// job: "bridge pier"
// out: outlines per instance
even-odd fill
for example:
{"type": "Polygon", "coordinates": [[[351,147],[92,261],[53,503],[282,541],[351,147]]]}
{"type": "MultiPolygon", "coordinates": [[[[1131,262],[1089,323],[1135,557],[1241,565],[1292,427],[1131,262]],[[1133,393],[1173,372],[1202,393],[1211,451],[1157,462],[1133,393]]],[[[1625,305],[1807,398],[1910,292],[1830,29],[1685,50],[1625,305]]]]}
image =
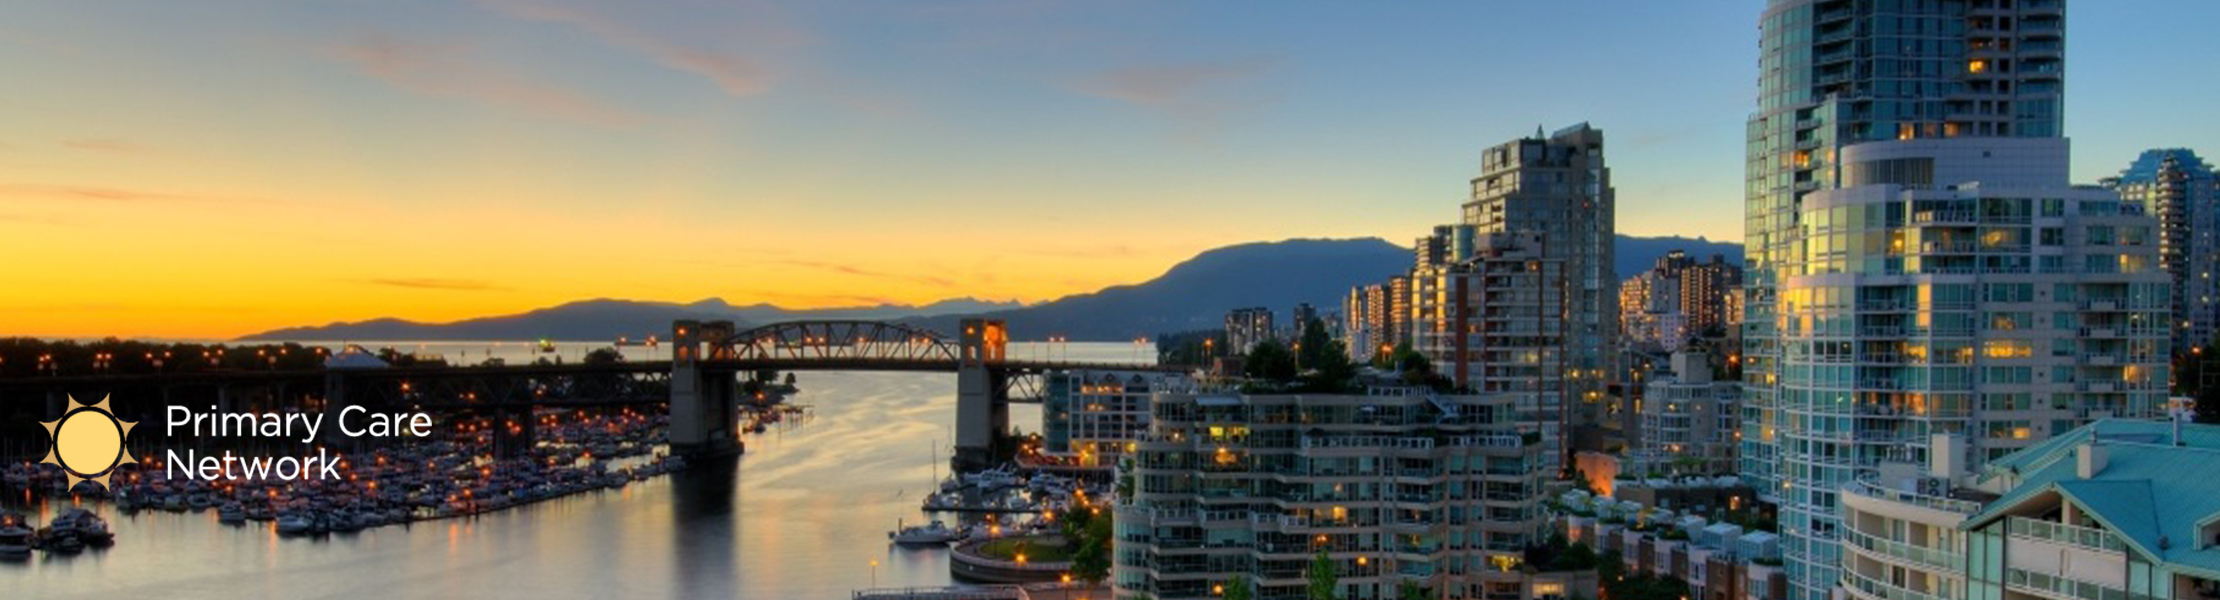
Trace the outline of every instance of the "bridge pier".
{"type": "Polygon", "coordinates": [[[1008,332],[1000,320],[967,319],[962,322],[957,371],[958,389],[956,413],[956,450],[952,462],[959,471],[992,467],[999,459],[994,453],[994,440],[1008,431],[1009,419],[1006,394],[1007,373],[990,367],[1004,362],[1008,332]]]}
{"type": "Polygon", "coordinates": [[[735,328],[729,320],[704,323],[687,320],[674,324],[672,373],[670,379],[670,404],[669,443],[674,454],[693,456],[711,456],[737,454],[742,448],[738,438],[738,385],[732,374],[702,368],[704,349],[714,350],[725,347],[735,328]]]}
{"type": "Polygon", "coordinates": [[[536,443],[536,422],[529,404],[523,405],[506,405],[496,411],[497,420],[501,422],[501,427],[496,429],[494,439],[495,453],[498,458],[507,459],[527,457],[531,449],[536,443]],[[513,434],[507,425],[516,425],[516,430],[513,434]]]}

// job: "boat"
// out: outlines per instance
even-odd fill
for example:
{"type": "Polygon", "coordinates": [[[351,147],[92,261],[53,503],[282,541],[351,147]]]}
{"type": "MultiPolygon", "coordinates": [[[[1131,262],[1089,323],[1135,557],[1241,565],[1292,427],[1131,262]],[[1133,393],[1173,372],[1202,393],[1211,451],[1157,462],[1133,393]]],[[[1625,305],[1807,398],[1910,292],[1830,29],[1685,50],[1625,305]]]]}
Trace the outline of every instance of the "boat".
{"type": "Polygon", "coordinates": [[[990,491],[1014,486],[1019,484],[1018,476],[1005,466],[1005,467],[963,475],[964,480],[970,484],[990,491]]]}
{"type": "Polygon", "coordinates": [[[927,511],[952,511],[964,509],[965,505],[962,496],[959,492],[947,492],[938,494],[929,495],[923,502],[922,508],[927,511]]]}
{"type": "Polygon", "coordinates": [[[0,515],[0,560],[11,560],[28,558],[32,552],[32,539],[34,532],[19,514],[0,515]]]}
{"type": "Polygon", "coordinates": [[[313,520],[304,514],[296,513],[287,513],[278,517],[275,522],[275,530],[282,535],[308,535],[314,527],[313,520]]]}
{"type": "Polygon", "coordinates": [[[925,526],[901,527],[888,534],[893,543],[907,545],[941,545],[964,538],[962,530],[947,527],[942,521],[936,520],[925,526]]]}
{"type": "Polygon", "coordinates": [[[95,513],[81,508],[73,508],[64,511],[55,517],[49,527],[58,535],[66,534],[85,544],[95,546],[106,546],[113,543],[114,535],[106,521],[95,513]]]}
{"type": "Polygon", "coordinates": [[[228,525],[239,525],[247,522],[247,512],[236,502],[227,502],[217,509],[219,522],[228,525]]]}
{"type": "Polygon", "coordinates": [[[48,527],[41,541],[41,545],[49,552],[65,554],[72,554],[82,551],[87,545],[78,538],[74,530],[58,530],[48,527]]]}

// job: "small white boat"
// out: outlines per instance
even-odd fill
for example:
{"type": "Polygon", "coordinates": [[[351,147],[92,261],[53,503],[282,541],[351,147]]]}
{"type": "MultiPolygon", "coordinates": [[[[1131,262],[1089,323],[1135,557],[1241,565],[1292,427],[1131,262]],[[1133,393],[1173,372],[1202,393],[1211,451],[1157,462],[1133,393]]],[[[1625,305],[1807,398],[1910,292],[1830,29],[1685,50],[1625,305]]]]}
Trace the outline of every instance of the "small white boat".
{"type": "Polygon", "coordinates": [[[922,508],[927,511],[951,511],[965,508],[961,492],[946,492],[929,496],[923,501],[922,508]]]}
{"type": "Polygon", "coordinates": [[[1004,467],[965,475],[962,477],[967,483],[990,491],[1019,485],[1019,480],[1015,473],[1004,467]]]}
{"type": "Polygon", "coordinates": [[[908,545],[941,545],[964,538],[962,530],[947,527],[943,522],[937,520],[926,526],[904,527],[888,534],[894,543],[908,545]]]}
{"type": "Polygon", "coordinates": [[[276,531],[282,535],[303,535],[309,533],[314,524],[307,516],[296,513],[288,513],[277,518],[275,522],[276,531]]]}

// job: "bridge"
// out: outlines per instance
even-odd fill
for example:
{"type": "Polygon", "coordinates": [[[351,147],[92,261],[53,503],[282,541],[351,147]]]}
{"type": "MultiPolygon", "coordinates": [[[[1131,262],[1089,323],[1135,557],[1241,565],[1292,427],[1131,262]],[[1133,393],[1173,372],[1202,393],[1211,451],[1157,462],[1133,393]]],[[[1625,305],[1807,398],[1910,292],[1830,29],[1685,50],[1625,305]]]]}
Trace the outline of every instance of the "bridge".
{"type": "MultiPolygon", "coordinates": [[[[917,327],[874,321],[807,321],[782,323],[742,330],[729,321],[680,321],[673,324],[670,360],[595,363],[304,369],[260,371],[197,371],[151,374],[0,378],[0,400],[44,395],[49,419],[61,413],[66,395],[88,398],[128,392],[168,404],[177,390],[213,389],[220,410],[233,410],[233,389],[267,389],[282,397],[288,392],[321,391],[319,408],[328,413],[357,405],[370,408],[477,409],[504,413],[527,412],[533,407],[668,403],[673,452],[711,456],[737,451],[744,377],[760,372],[839,371],[941,372],[957,375],[955,461],[961,465],[985,465],[996,436],[1008,430],[1008,404],[1037,394],[1037,376],[1057,371],[1092,370],[1181,372],[1180,368],[1153,364],[1010,359],[1006,354],[1009,332],[1001,320],[972,319],[961,322],[961,334],[952,337],[917,327]]],[[[520,419],[528,429],[533,419],[520,419]]]]}

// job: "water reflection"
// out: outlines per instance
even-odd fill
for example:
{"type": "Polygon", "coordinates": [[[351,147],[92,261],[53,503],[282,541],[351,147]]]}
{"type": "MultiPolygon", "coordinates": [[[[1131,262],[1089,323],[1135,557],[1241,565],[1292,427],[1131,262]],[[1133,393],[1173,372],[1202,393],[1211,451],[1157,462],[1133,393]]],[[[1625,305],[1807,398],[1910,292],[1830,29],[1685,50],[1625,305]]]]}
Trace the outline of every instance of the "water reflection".
{"type": "Polygon", "coordinates": [[[737,559],[733,540],[742,539],[738,534],[739,520],[735,518],[738,490],[739,458],[698,460],[694,468],[669,477],[675,507],[671,516],[671,575],[668,579],[679,583],[678,596],[693,598],[707,598],[729,593],[740,588],[734,578],[737,559]]]}
{"type": "MultiPolygon", "coordinates": [[[[936,374],[804,373],[795,402],[813,405],[817,416],[807,424],[748,437],[748,454],[667,477],[482,516],[319,538],[279,538],[267,524],[222,526],[213,512],[121,514],[100,505],[118,534],[116,547],[69,557],[38,556],[19,563],[0,562],[0,598],[77,599],[158,598],[166,600],[258,598],[469,598],[532,600],[555,598],[846,598],[851,590],[872,586],[944,585],[950,582],[946,550],[893,547],[884,535],[898,523],[929,520],[918,508],[935,475],[935,458],[945,462],[954,402],[954,377],[936,374]]],[[[1073,359],[1127,360],[1133,351],[1128,344],[1106,344],[1092,357],[1083,344],[1072,344],[1073,359]]],[[[1015,406],[1011,422],[1030,431],[1038,428],[1038,406],[1015,406]]],[[[44,523],[56,508],[49,503],[31,510],[44,523]]],[[[0,502],[21,509],[21,496],[6,494],[0,502]]]]}

